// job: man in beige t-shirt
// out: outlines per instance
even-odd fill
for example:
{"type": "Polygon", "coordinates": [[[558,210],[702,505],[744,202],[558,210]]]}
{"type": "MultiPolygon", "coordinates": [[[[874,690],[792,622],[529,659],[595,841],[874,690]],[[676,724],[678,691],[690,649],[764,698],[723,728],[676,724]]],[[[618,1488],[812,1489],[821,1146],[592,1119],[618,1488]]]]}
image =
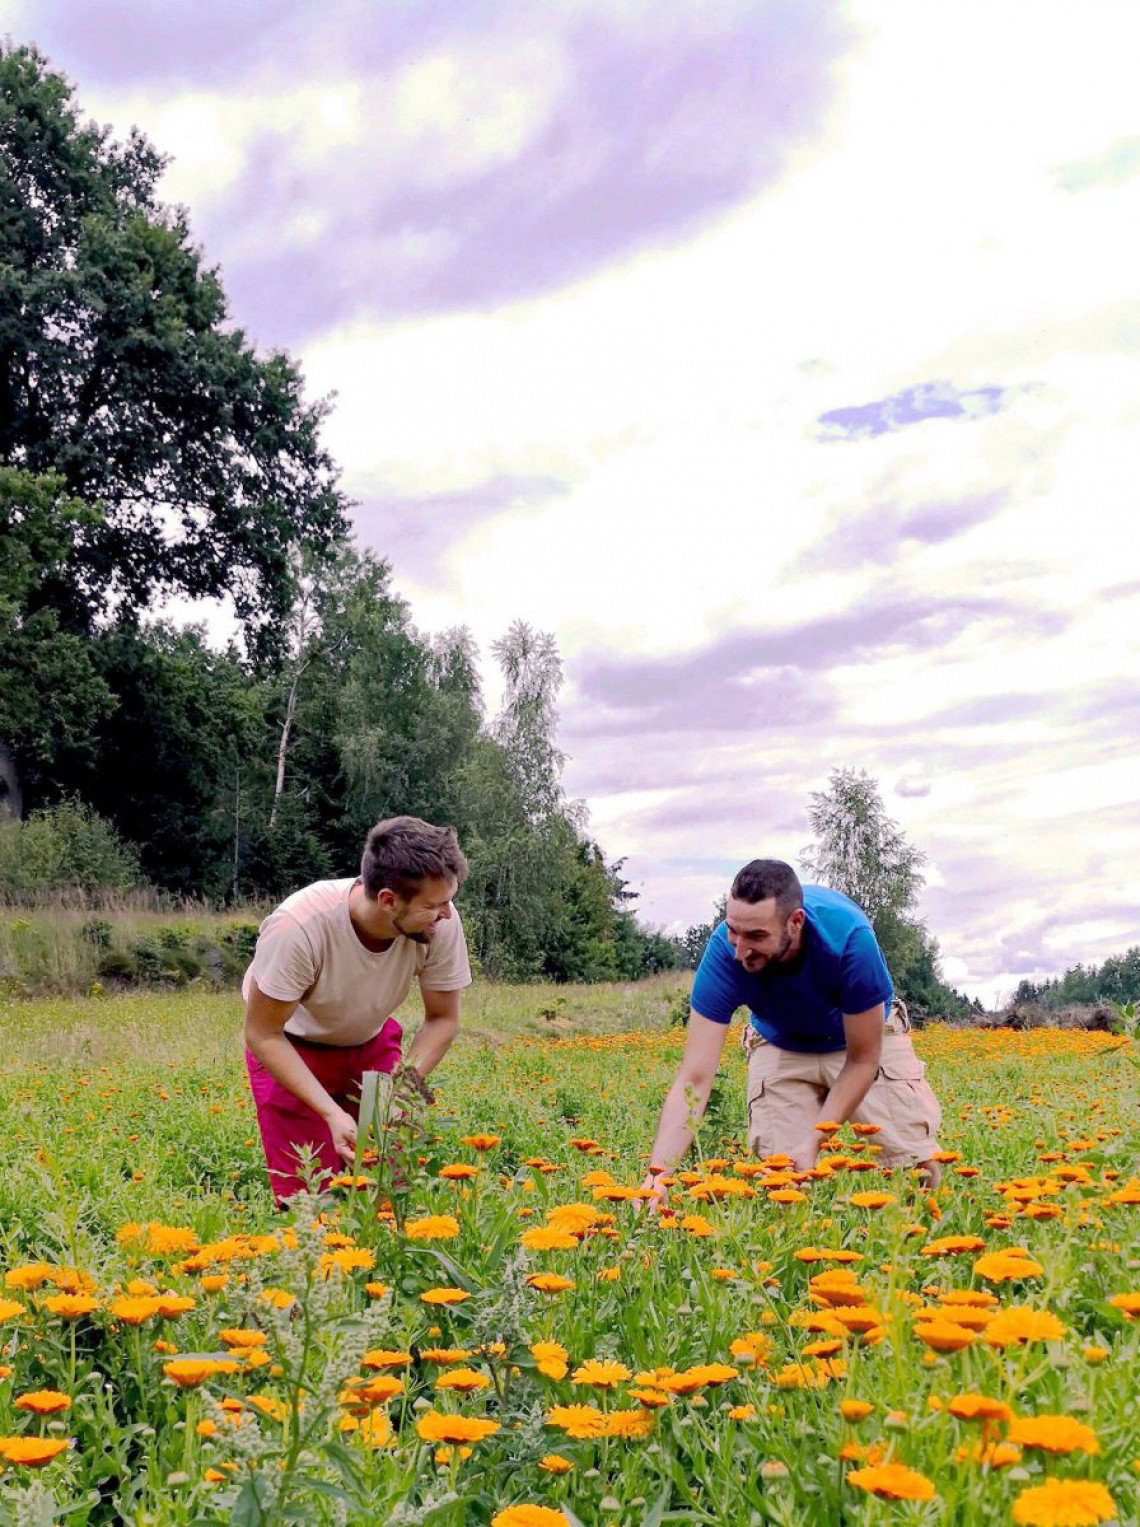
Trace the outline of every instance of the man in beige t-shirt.
{"type": "Polygon", "coordinates": [[[279,1204],[301,1188],[299,1149],[310,1148],[329,1174],[354,1156],[361,1077],[366,1070],[392,1072],[400,1063],[402,1028],[392,1015],[418,979],[425,1018],[405,1063],[423,1078],[440,1062],[457,1032],[461,991],[472,982],[462,924],[451,902],[468,869],[454,832],[405,815],[378,823],[368,835],[359,878],[318,882],[288,897],[261,925],[253,959],[244,979],[246,1057],[271,1184],[279,1204]]]}

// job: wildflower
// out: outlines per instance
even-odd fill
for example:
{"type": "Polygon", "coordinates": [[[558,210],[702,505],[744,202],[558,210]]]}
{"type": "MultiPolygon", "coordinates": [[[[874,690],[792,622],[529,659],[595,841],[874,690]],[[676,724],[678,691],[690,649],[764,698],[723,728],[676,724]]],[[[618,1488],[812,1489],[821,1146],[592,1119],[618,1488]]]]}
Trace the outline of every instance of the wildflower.
{"type": "Polygon", "coordinates": [[[862,1208],[875,1209],[881,1208],[898,1202],[897,1195],[885,1192],[872,1190],[873,1191],[859,1192],[851,1195],[849,1201],[853,1206],[862,1208]]]}
{"type": "Polygon", "coordinates": [[[342,1402],[348,1405],[364,1404],[370,1406],[383,1404],[404,1392],[404,1384],[400,1379],[388,1374],[379,1374],[372,1378],[351,1384],[341,1396],[342,1402]]]}
{"type": "Polygon", "coordinates": [[[492,1518],[491,1527],[568,1527],[568,1519],[562,1511],[556,1509],[533,1505],[524,1504],[510,1507],[498,1513],[492,1518]]]}
{"type": "Polygon", "coordinates": [[[546,1414],[546,1424],[561,1429],[570,1437],[580,1440],[600,1437],[604,1432],[606,1418],[603,1412],[593,1406],[576,1404],[564,1406],[554,1406],[546,1414]]]}
{"type": "Polygon", "coordinates": [[[544,1471],[553,1475],[561,1475],[573,1471],[574,1465],[572,1461],[557,1454],[546,1454],[539,1461],[538,1467],[544,1471]]]}
{"type": "Polygon", "coordinates": [[[958,1419],[970,1421],[1004,1421],[1012,1419],[1013,1411],[1006,1402],[974,1393],[965,1393],[954,1396],[946,1405],[946,1410],[958,1419]]]}
{"type": "Polygon", "coordinates": [[[445,1415],[430,1409],[417,1420],[416,1429],[422,1440],[429,1442],[460,1443],[471,1443],[480,1441],[500,1431],[499,1423],[485,1419],[455,1415],[445,1415]]]}
{"type": "Polygon", "coordinates": [[[738,1370],[726,1364],[706,1364],[694,1366],[686,1370],[663,1377],[660,1382],[660,1387],[670,1393],[680,1395],[693,1394],[706,1387],[715,1387],[739,1376],[738,1370]]]}
{"type": "Polygon", "coordinates": [[[1095,1527],[1116,1517],[1117,1507],[1105,1486],[1092,1481],[1049,1479],[1042,1484],[1023,1491],[1013,1502],[1012,1518],[1019,1527],[1095,1527]]]}
{"type": "Polygon", "coordinates": [[[984,1250],[986,1243],[982,1238],[972,1235],[942,1237],[929,1242],[920,1249],[921,1256],[936,1257],[966,1254],[984,1250]]]}
{"type": "Polygon", "coordinates": [[[159,1314],[160,1300],[153,1296],[134,1297],[121,1296],[112,1300],[108,1308],[113,1317],[130,1326],[138,1326],[159,1314]]]}
{"type": "Polygon", "coordinates": [[[1013,1419],[1010,1423],[1006,1439],[1011,1443],[1058,1454],[1066,1454],[1079,1450],[1091,1455],[1099,1453],[1100,1449],[1098,1438],[1092,1428],[1063,1415],[1042,1415],[1013,1419]]]}
{"type": "Polygon", "coordinates": [[[265,1346],[268,1340],[267,1336],[259,1331],[242,1328],[232,1328],[219,1331],[220,1338],[229,1348],[245,1349],[256,1348],[265,1346]]]}
{"type": "Polygon", "coordinates": [[[290,1308],[296,1301],[295,1296],[287,1290],[278,1288],[267,1287],[260,1292],[258,1298],[272,1307],[279,1310],[290,1308]]]}
{"type": "Polygon", "coordinates": [[[632,1377],[631,1370],[617,1362],[606,1362],[590,1359],[575,1370],[571,1378],[571,1385],[583,1385],[603,1389],[613,1388],[632,1377]]]}
{"type": "Polygon", "coordinates": [[[578,1248],[579,1241],[572,1232],[549,1225],[525,1231],[520,1238],[520,1243],[525,1249],[534,1251],[569,1250],[578,1248]]]}
{"type": "Polygon", "coordinates": [[[325,1254],[320,1257],[318,1266],[322,1276],[329,1277],[333,1272],[348,1273],[355,1270],[368,1269],[374,1265],[375,1253],[366,1248],[345,1247],[325,1254]]]}
{"type": "Polygon", "coordinates": [[[605,1415],[602,1435],[628,1440],[640,1440],[650,1435],[653,1425],[653,1416],[651,1410],[640,1409],[613,1411],[605,1415]]]}
{"type": "Polygon", "coordinates": [[[999,1312],[988,1325],[984,1335],[985,1342],[991,1346],[1000,1347],[1033,1341],[1061,1340],[1065,1334],[1065,1328],[1061,1321],[1050,1312],[1035,1310],[1029,1307],[1012,1307],[999,1312]]]}
{"type": "Polygon", "coordinates": [[[461,1163],[446,1164],[437,1175],[442,1179],[450,1181],[463,1181],[472,1179],[481,1173],[482,1167],[461,1163]]]}
{"type": "Polygon", "coordinates": [[[350,1430],[356,1440],[365,1446],[375,1449],[386,1446],[393,1440],[392,1426],[386,1413],[382,1408],[375,1408],[359,1419],[352,1417],[342,1418],[341,1429],[350,1430]]]}
{"type": "Polygon", "coordinates": [[[843,1419],[852,1424],[856,1424],[867,1418],[874,1411],[874,1405],[870,1402],[854,1399],[845,1399],[839,1403],[839,1412],[843,1419]]]}
{"type": "Polygon", "coordinates": [[[359,1360],[362,1367],[373,1370],[383,1370],[389,1368],[407,1367],[411,1364],[412,1358],[411,1353],[384,1349],[373,1349],[368,1352],[359,1360]]]}
{"type": "Polygon", "coordinates": [[[446,1364],[466,1361],[472,1354],[471,1349],[459,1348],[425,1348],[420,1351],[420,1357],[422,1361],[438,1364],[446,1364]]]}
{"type": "Polygon", "coordinates": [[[582,1203],[570,1203],[550,1209],[547,1214],[547,1222],[550,1227],[574,1233],[580,1233],[602,1222],[603,1213],[590,1205],[582,1203]]]}
{"type": "Polygon", "coordinates": [[[680,1228],[687,1233],[696,1238],[706,1238],[715,1234],[714,1227],[701,1215],[690,1215],[681,1219],[680,1228]]]}
{"type": "Polygon", "coordinates": [[[538,1371],[547,1377],[556,1380],[562,1380],[568,1371],[568,1350],[556,1341],[541,1341],[531,1344],[530,1351],[535,1360],[538,1371]]]}
{"type": "Polygon", "coordinates": [[[952,1352],[961,1350],[971,1345],[977,1338],[976,1333],[962,1325],[948,1320],[930,1320],[915,1327],[915,1336],[936,1352],[952,1352]]]}
{"type": "Polygon", "coordinates": [[[972,1448],[960,1445],[955,1451],[954,1456],[955,1462],[964,1462],[973,1461],[987,1468],[1000,1468],[1014,1466],[1021,1462],[1023,1455],[1021,1449],[1006,1442],[983,1442],[975,1444],[972,1448]]]}
{"type": "Polygon", "coordinates": [[[850,1472],[847,1476],[848,1483],[873,1494],[893,1499],[912,1500],[926,1500],[934,1498],[936,1492],[932,1481],[922,1474],[901,1465],[888,1463],[850,1472]]]}
{"type": "Polygon", "coordinates": [[[1011,1249],[1006,1251],[992,1253],[978,1259],[974,1264],[974,1273],[990,1282],[1002,1282],[1042,1276],[1044,1268],[1025,1253],[1011,1249]]]}
{"type": "Polygon", "coordinates": [[[452,1390],[465,1394],[489,1387],[491,1381],[485,1374],[470,1368],[460,1367],[444,1374],[436,1381],[435,1388],[444,1391],[452,1390]]]}
{"type": "Polygon", "coordinates": [[[740,1422],[755,1419],[757,1415],[755,1404],[747,1403],[731,1407],[728,1412],[729,1419],[740,1422]]]}
{"type": "Polygon", "coordinates": [[[50,1280],[53,1270],[50,1265],[42,1262],[18,1267],[7,1272],[4,1279],[6,1287],[28,1291],[34,1291],[50,1280]]]}
{"type": "Polygon", "coordinates": [[[55,1414],[65,1411],[71,1407],[72,1401],[66,1394],[53,1390],[42,1390],[27,1393],[16,1398],[14,1402],[15,1408],[43,1416],[55,1414]]]}
{"type": "Polygon", "coordinates": [[[470,1297],[469,1293],[461,1289],[444,1287],[431,1289],[419,1295],[421,1301],[430,1305],[448,1306],[463,1302],[470,1297]]]}
{"type": "Polygon", "coordinates": [[[175,1319],[182,1315],[191,1311],[196,1307],[196,1301],[190,1296],[170,1294],[157,1294],[158,1306],[158,1315],[165,1319],[175,1319]]]}
{"type": "Polygon", "coordinates": [[[384,1297],[388,1292],[388,1286],[381,1282],[369,1282],[364,1285],[364,1291],[369,1297],[377,1299],[384,1297]]]}
{"type": "Polygon", "coordinates": [[[782,1188],[767,1192],[767,1201],[780,1205],[789,1205],[806,1201],[807,1194],[793,1188],[782,1188]]]}
{"type": "Polygon", "coordinates": [[[436,1215],[408,1221],[405,1226],[405,1233],[408,1241],[445,1240],[453,1239],[459,1235],[460,1228],[457,1219],[450,1215],[436,1215]]]}
{"type": "Polygon", "coordinates": [[[490,1150],[501,1143],[501,1136],[487,1133],[476,1133],[468,1136],[461,1137],[461,1143],[471,1148],[481,1152],[490,1150]]]}
{"type": "Polygon", "coordinates": [[[1108,1349],[1100,1346],[1090,1345],[1082,1348],[1082,1356],[1090,1366],[1098,1366],[1107,1360],[1110,1354],[1108,1349]]]}
{"type": "Polygon", "coordinates": [[[748,1332],[731,1343],[729,1349],[730,1353],[738,1362],[764,1365],[771,1347],[771,1339],[765,1332],[748,1332]]]}
{"type": "Polygon", "coordinates": [[[89,1295],[54,1294],[46,1297],[40,1301],[41,1308],[63,1319],[72,1320],[91,1313],[98,1308],[99,1300],[89,1295]]]}
{"type": "Polygon", "coordinates": [[[219,1374],[231,1374],[239,1371],[239,1365],[234,1361],[218,1359],[187,1359],[174,1359],[163,1365],[163,1373],[180,1388],[195,1388],[204,1382],[209,1378],[219,1374]]]}
{"type": "Polygon", "coordinates": [[[248,1397],[247,1404],[255,1408],[266,1417],[279,1423],[283,1423],[289,1413],[288,1408],[285,1403],[276,1397],[262,1394],[256,1394],[248,1397]]]}
{"type": "Polygon", "coordinates": [[[1129,1320],[1140,1316],[1140,1293],[1133,1293],[1129,1292],[1111,1296],[1107,1301],[1110,1306],[1117,1309],[1129,1320]]]}
{"type": "Polygon", "coordinates": [[[573,1280],[554,1273],[535,1273],[527,1276],[525,1282],[530,1286],[541,1292],[548,1293],[557,1293],[567,1291],[575,1286],[573,1280]]]}
{"type": "Polygon", "coordinates": [[[39,1467],[49,1463],[72,1446],[72,1440],[53,1440],[30,1436],[0,1437],[0,1458],[9,1463],[29,1467],[39,1467]]]}

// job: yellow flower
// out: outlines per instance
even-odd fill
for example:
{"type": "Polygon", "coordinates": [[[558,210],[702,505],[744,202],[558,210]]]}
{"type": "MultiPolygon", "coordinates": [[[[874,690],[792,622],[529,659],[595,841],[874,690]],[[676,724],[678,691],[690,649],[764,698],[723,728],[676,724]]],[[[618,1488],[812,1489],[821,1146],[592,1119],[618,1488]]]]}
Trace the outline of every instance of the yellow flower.
{"type": "Polygon", "coordinates": [[[373,1370],[406,1367],[410,1365],[412,1361],[411,1353],[385,1349],[373,1349],[366,1353],[360,1360],[361,1366],[373,1370]]]}
{"type": "Polygon", "coordinates": [[[575,1286],[573,1280],[554,1273],[535,1273],[527,1276],[525,1282],[530,1286],[541,1292],[548,1293],[557,1293],[567,1291],[575,1286]]]}
{"type": "Polygon", "coordinates": [[[450,1215],[434,1215],[406,1222],[405,1233],[409,1241],[446,1240],[453,1239],[459,1235],[460,1229],[457,1219],[450,1215]]]}
{"type": "Polygon", "coordinates": [[[52,1440],[30,1436],[0,1437],[0,1458],[9,1463],[29,1467],[39,1467],[49,1463],[72,1446],[72,1440],[52,1440]]]}
{"type": "Polygon", "coordinates": [[[460,1138],[462,1143],[478,1151],[487,1151],[492,1149],[500,1143],[501,1137],[497,1135],[486,1133],[478,1133],[460,1138]]]}
{"type": "Polygon", "coordinates": [[[242,1328],[230,1328],[219,1332],[220,1339],[230,1348],[246,1349],[264,1347],[267,1343],[267,1336],[259,1331],[242,1328]]]}
{"type": "Polygon", "coordinates": [[[530,1348],[531,1354],[535,1358],[538,1371],[547,1377],[557,1381],[565,1378],[568,1371],[568,1350],[556,1341],[541,1341],[532,1344],[530,1348]]]}
{"type": "Polygon", "coordinates": [[[437,1305],[442,1306],[459,1304],[471,1296],[462,1289],[442,1287],[429,1290],[419,1296],[422,1302],[431,1305],[437,1305]]]}
{"type": "Polygon", "coordinates": [[[1093,1429],[1064,1415],[1042,1415],[1013,1419],[1010,1423],[1006,1439],[1013,1444],[1059,1454],[1066,1454],[1079,1450],[1091,1455],[1099,1453],[1101,1447],[1093,1429]]]}
{"type": "Polygon", "coordinates": [[[569,1231],[548,1225],[534,1228],[523,1233],[520,1237],[520,1243],[525,1249],[534,1251],[569,1250],[578,1248],[579,1242],[576,1236],[569,1231]]]}
{"type": "Polygon", "coordinates": [[[137,1326],[158,1315],[160,1308],[160,1300],[154,1296],[133,1297],[129,1296],[121,1296],[112,1300],[108,1308],[113,1317],[130,1326],[137,1326]]]}
{"type": "Polygon", "coordinates": [[[1020,1527],[1095,1527],[1118,1516],[1115,1504],[1106,1487],[1094,1481],[1049,1479],[1042,1484],[1023,1491],[1014,1502],[1012,1512],[1013,1521],[1020,1527]]]}
{"type": "Polygon", "coordinates": [[[16,1267],[5,1274],[5,1286],[33,1292],[52,1278],[53,1267],[43,1262],[16,1267]]]}
{"type": "Polygon", "coordinates": [[[516,1505],[499,1512],[492,1518],[491,1527],[568,1527],[568,1520],[562,1511],[556,1509],[533,1505],[516,1505]]]}
{"type": "Polygon", "coordinates": [[[437,1380],[435,1386],[438,1390],[449,1391],[453,1390],[462,1393],[469,1393],[489,1387],[491,1381],[485,1374],[470,1368],[460,1367],[443,1374],[437,1380]]]}
{"type": "Polygon", "coordinates": [[[847,1482],[869,1493],[893,1499],[910,1500],[928,1500],[934,1498],[936,1492],[932,1481],[922,1474],[898,1464],[887,1463],[850,1472],[847,1476],[847,1482]]]}
{"type": "Polygon", "coordinates": [[[1000,1347],[1033,1341],[1062,1340],[1065,1334],[1065,1327],[1057,1317],[1048,1311],[1038,1311],[1028,1307],[1011,1307],[998,1313],[988,1325],[984,1334],[984,1340],[989,1346],[1000,1347]]]}
{"type": "Polygon", "coordinates": [[[551,1474],[556,1475],[566,1474],[574,1469],[574,1463],[570,1460],[556,1454],[546,1454],[539,1462],[538,1467],[551,1474]]]}
{"type": "Polygon", "coordinates": [[[1044,1271],[1043,1267],[1026,1253],[1011,1249],[1006,1251],[995,1252],[979,1258],[974,1264],[974,1273],[988,1281],[997,1283],[1041,1276],[1044,1271]]]}
{"type": "Polygon", "coordinates": [[[607,1362],[591,1359],[576,1369],[571,1378],[571,1385],[585,1385],[602,1389],[610,1389],[632,1377],[631,1370],[617,1362],[607,1362]]]}
{"type": "Polygon", "coordinates": [[[455,1415],[445,1415],[429,1409],[416,1421],[416,1429],[422,1440],[429,1442],[458,1443],[470,1443],[480,1441],[496,1433],[500,1428],[499,1423],[484,1419],[455,1415]]]}
{"type": "Polygon", "coordinates": [[[874,1410],[874,1405],[870,1402],[854,1399],[843,1399],[839,1405],[839,1411],[842,1418],[849,1423],[855,1424],[867,1418],[874,1410]]]}
{"type": "Polygon", "coordinates": [[[707,1364],[693,1366],[687,1370],[663,1376],[658,1386],[669,1393],[680,1395],[693,1394],[706,1387],[715,1387],[739,1376],[737,1369],[724,1364],[707,1364]]]}
{"type": "Polygon", "coordinates": [[[187,1359],[174,1359],[163,1366],[163,1373],[181,1388],[196,1387],[217,1374],[231,1374],[239,1371],[239,1365],[233,1361],[217,1359],[187,1359]]]}
{"type": "Polygon", "coordinates": [[[27,1393],[16,1398],[14,1402],[15,1408],[39,1415],[57,1414],[70,1408],[73,1401],[65,1394],[54,1390],[43,1390],[27,1393]]]}
{"type": "Polygon", "coordinates": [[[46,1297],[40,1301],[41,1308],[63,1319],[77,1319],[96,1310],[99,1302],[95,1297],[86,1295],[54,1294],[46,1297]]]}

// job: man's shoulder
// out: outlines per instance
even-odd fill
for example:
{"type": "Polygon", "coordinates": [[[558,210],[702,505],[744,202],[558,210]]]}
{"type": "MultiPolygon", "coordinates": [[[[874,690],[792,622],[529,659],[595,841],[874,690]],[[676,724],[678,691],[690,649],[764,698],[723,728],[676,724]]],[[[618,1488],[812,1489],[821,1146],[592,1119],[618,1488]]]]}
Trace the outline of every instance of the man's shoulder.
{"type": "Polygon", "coordinates": [[[855,928],[871,926],[867,915],[857,903],[845,895],[828,887],[809,884],[803,886],[804,907],[809,919],[828,932],[849,932],[855,928]]]}
{"type": "Polygon", "coordinates": [[[293,893],[282,901],[266,921],[276,923],[290,923],[304,927],[319,923],[333,916],[341,909],[354,882],[352,878],[315,882],[293,893]]]}

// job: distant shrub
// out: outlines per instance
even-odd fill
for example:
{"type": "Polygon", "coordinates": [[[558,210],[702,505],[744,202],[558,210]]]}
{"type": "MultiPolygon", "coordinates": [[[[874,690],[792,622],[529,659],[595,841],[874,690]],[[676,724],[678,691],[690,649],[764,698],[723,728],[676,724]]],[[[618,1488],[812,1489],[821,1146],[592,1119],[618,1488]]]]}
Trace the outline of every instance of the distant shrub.
{"type": "Polygon", "coordinates": [[[89,899],[93,894],[135,889],[143,884],[137,852],[121,838],[113,826],[82,802],[71,800],[32,812],[25,820],[0,822],[0,899],[19,904],[47,894],[76,890],[89,899]]]}

